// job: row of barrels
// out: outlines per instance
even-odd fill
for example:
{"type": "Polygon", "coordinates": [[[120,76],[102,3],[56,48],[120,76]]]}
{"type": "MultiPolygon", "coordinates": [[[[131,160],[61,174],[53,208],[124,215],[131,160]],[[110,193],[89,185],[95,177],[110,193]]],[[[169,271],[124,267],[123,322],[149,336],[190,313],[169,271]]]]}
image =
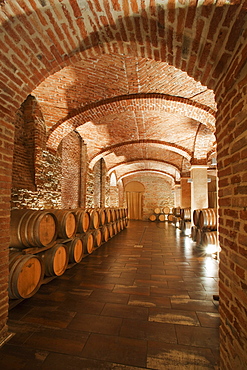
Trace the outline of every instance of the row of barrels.
{"type": "Polygon", "coordinates": [[[171,222],[179,221],[181,219],[185,221],[191,221],[191,208],[187,208],[175,207],[172,208],[167,207],[163,208],[156,208],[154,209],[154,213],[150,215],[149,219],[152,221],[163,221],[167,220],[171,222]]]}
{"type": "Polygon", "coordinates": [[[153,211],[153,213],[149,216],[149,220],[153,222],[158,221],[158,222],[162,222],[167,221],[172,222],[172,218],[171,209],[170,207],[156,207],[153,211]]]}
{"type": "Polygon", "coordinates": [[[28,298],[37,292],[42,283],[47,279],[62,275],[68,267],[80,262],[82,258],[90,254],[103,243],[107,241],[123,229],[128,226],[127,209],[104,209],[104,212],[100,209],[52,210],[44,210],[40,211],[30,210],[13,210],[11,216],[11,237],[9,259],[9,285],[8,289],[10,299],[28,298]]]}
{"type": "Polygon", "coordinates": [[[179,207],[173,209],[173,213],[174,217],[173,222],[175,226],[179,228],[183,235],[190,235],[193,241],[197,243],[195,245],[205,247],[209,245],[217,245],[217,216],[216,209],[212,208],[202,209],[197,209],[193,211],[193,227],[191,220],[191,208],[185,208],[183,209],[179,207]]]}
{"type": "Polygon", "coordinates": [[[45,247],[51,245],[57,238],[66,239],[73,238],[78,233],[84,233],[91,229],[97,229],[102,226],[111,222],[114,222],[127,217],[127,208],[80,209],[69,210],[63,209],[42,210],[16,209],[11,211],[10,234],[10,247],[13,247],[22,249],[30,247],[45,247]]]}
{"type": "Polygon", "coordinates": [[[193,221],[194,225],[191,228],[191,237],[194,242],[196,242],[196,245],[199,246],[217,245],[217,213],[216,209],[212,208],[205,209],[200,209],[194,210],[193,215],[193,221]]]}
{"type": "Polygon", "coordinates": [[[171,214],[164,214],[160,213],[162,214],[152,214],[149,216],[149,220],[153,222],[158,221],[158,222],[162,222],[166,221],[171,222],[173,221],[173,215],[171,214]]]}

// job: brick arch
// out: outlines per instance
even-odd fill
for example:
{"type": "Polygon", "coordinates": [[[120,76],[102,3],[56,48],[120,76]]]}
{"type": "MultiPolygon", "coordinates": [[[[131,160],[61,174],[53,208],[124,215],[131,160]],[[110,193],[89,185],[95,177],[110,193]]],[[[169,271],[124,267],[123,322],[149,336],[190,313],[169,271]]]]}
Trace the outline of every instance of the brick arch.
{"type": "Polygon", "coordinates": [[[166,62],[184,71],[210,88],[214,89],[227,69],[231,61],[231,52],[237,49],[238,45],[236,41],[241,35],[241,26],[245,19],[239,16],[240,5],[230,5],[228,0],[221,1],[219,6],[213,4],[201,5],[196,7],[185,5],[179,2],[170,4],[157,2],[150,6],[144,7],[136,2],[124,3],[115,2],[112,7],[106,2],[98,1],[97,4],[77,1],[69,1],[44,4],[29,4],[24,7],[22,0],[10,1],[2,4],[3,15],[2,19],[3,25],[2,63],[8,77],[4,82],[10,86],[5,91],[6,96],[11,105],[6,104],[5,110],[8,116],[13,106],[17,109],[26,96],[47,77],[66,66],[88,57],[94,57],[103,53],[116,53],[139,56],[166,62]],[[219,34],[217,48],[208,49],[212,42],[219,34]],[[173,43],[168,41],[167,38],[176,40],[176,52],[173,52],[173,43]],[[237,26],[233,38],[231,34],[230,20],[233,27],[237,26]],[[182,37],[182,26],[188,32],[182,37]],[[208,31],[207,20],[213,24],[208,31]],[[98,12],[105,12],[105,16],[99,16],[98,12]],[[14,3],[20,3],[16,7],[14,3]]]}
{"type": "MultiPolygon", "coordinates": [[[[142,146],[142,148],[144,144],[145,149],[151,147],[156,147],[158,152],[158,150],[163,149],[169,152],[178,154],[181,158],[181,168],[184,161],[185,159],[189,163],[191,159],[191,153],[186,152],[186,148],[182,148],[173,144],[168,143],[160,141],[148,140],[143,140],[139,141],[134,141],[121,143],[110,147],[108,147],[101,151],[98,155],[93,158],[92,159],[89,164],[89,168],[93,168],[94,164],[102,157],[104,157],[107,164],[107,154],[111,152],[114,152],[114,149],[119,149],[121,148],[122,153],[126,153],[126,149],[131,146],[135,145],[135,147],[142,146]]],[[[160,155],[162,159],[163,154],[161,153],[160,155]]],[[[179,169],[177,166],[178,170],[183,170],[181,169],[183,168],[179,169]]],[[[148,159],[152,160],[152,157],[148,159]]]]}
{"type": "Polygon", "coordinates": [[[109,114],[126,112],[127,110],[134,111],[152,110],[163,111],[175,114],[180,114],[201,122],[207,126],[213,133],[215,129],[215,112],[210,108],[194,101],[188,99],[161,94],[134,94],[126,96],[120,96],[95,103],[90,104],[75,112],[68,119],[61,123],[58,123],[49,136],[47,142],[47,146],[52,150],[56,150],[62,138],[86,122],[97,120],[108,115],[109,114]]]}
{"type": "Polygon", "coordinates": [[[141,174],[145,173],[154,175],[155,176],[159,175],[159,176],[167,178],[175,184],[174,177],[172,176],[168,173],[167,172],[153,169],[152,170],[148,170],[142,169],[144,170],[138,170],[126,172],[125,174],[119,177],[118,181],[119,181],[127,177],[129,177],[138,174],[142,173],[141,174]]]}
{"type": "Polygon", "coordinates": [[[139,159],[134,159],[125,162],[119,163],[111,168],[110,170],[109,168],[108,174],[111,174],[111,172],[115,171],[117,176],[118,181],[123,175],[119,172],[123,171],[125,175],[125,173],[140,171],[160,171],[161,173],[165,173],[167,174],[175,180],[173,181],[178,181],[180,178],[180,171],[175,165],[161,160],[147,159],[143,160],[139,159]]]}

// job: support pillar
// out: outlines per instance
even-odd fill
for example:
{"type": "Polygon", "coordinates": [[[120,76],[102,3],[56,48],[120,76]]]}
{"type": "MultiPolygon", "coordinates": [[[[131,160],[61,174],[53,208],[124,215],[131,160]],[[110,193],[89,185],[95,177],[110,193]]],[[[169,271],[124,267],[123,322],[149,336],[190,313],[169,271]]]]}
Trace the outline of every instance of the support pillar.
{"type": "Polygon", "coordinates": [[[180,184],[181,182],[181,198],[180,207],[183,208],[190,208],[191,206],[191,184],[188,182],[189,178],[190,177],[181,177],[180,184]]]}
{"type": "Polygon", "coordinates": [[[192,165],[191,168],[191,211],[193,216],[193,211],[196,209],[208,208],[208,191],[207,170],[207,166],[205,165],[192,165]]]}
{"type": "Polygon", "coordinates": [[[181,203],[181,187],[180,183],[176,183],[178,184],[175,184],[174,189],[174,206],[175,208],[180,207],[181,203]]]}

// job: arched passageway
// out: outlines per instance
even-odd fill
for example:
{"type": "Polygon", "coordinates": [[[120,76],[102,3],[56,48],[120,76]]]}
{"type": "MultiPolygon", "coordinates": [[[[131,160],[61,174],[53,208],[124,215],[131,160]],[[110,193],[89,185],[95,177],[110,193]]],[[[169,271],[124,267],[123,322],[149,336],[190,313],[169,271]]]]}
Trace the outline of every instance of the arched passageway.
{"type": "MultiPolygon", "coordinates": [[[[87,175],[88,184],[94,183],[93,166],[103,156],[108,171],[115,171],[118,179],[125,178],[124,164],[128,164],[128,174],[135,174],[139,171],[159,171],[173,177],[174,184],[182,178],[188,177],[191,165],[208,165],[217,143],[219,186],[219,226],[221,253],[220,271],[221,355],[223,368],[239,368],[246,363],[246,329],[244,324],[246,317],[246,127],[246,2],[213,1],[189,3],[178,1],[154,1],[147,5],[140,1],[68,1],[58,2],[18,0],[0,1],[1,37],[0,105],[1,117],[0,143],[1,147],[0,168],[1,193],[0,200],[1,250],[0,265],[1,307],[0,332],[3,339],[7,332],[8,298],[7,294],[10,199],[19,207],[23,198],[25,206],[32,204],[48,207],[46,194],[51,192],[54,204],[60,205],[60,193],[61,141],[69,134],[82,137],[77,142],[85,165],[78,176],[82,179],[87,175]],[[22,106],[30,94],[37,99],[38,105],[22,106]],[[19,179],[16,173],[12,179],[12,167],[19,169],[19,179]],[[18,131],[23,140],[17,151],[18,135],[18,131]],[[213,118],[216,114],[216,132],[213,118]],[[34,158],[30,164],[27,159],[34,158]]],[[[81,180],[81,187],[79,199],[81,204],[93,203],[94,196],[81,180]]],[[[110,178],[105,175],[105,205],[109,199],[110,178]]],[[[123,184],[119,183],[119,198],[123,202],[123,184]]]]}

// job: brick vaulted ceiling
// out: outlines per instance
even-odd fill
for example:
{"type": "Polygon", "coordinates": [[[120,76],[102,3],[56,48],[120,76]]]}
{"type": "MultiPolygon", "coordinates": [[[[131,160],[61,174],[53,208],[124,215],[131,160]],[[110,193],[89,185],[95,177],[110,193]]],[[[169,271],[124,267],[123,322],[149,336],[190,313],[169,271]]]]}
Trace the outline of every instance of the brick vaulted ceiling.
{"type": "Polygon", "coordinates": [[[49,77],[32,92],[39,102],[48,128],[48,145],[50,149],[56,150],[63,137],[71,131],[77,129],[87,146],[89,162],[91,168],[100,158],[104,158],[109,173],[114,170],[118,178],[141,171],[163,174],[171,177],[175,180],[179,180],[181,173],[188,173],[191,161],[206,164],[209,153],[215,151],[215,139],[214,135],[216,106],[213,91],[208,89],[183,72],[165,63],[148,59],[112,54],[89,59],[65,68],[49,77]]]}
{"type": "Polygon", "coordinates": [[[191,163],[206,163],[211,153],[215,152],[215,122],[216,108],[214,93],[220,103],[222,79],[236,67],[233,63],[235,52],[243,49],[242,56],[246,60],[246,50],[242,47],[247,33],[243,28],[245,20],[245,5],[233,0],[152,0],[148,1],[138,0],[0,0],[0,13],[2,49],[1,54],[0,86],[3,92],[0,100],[7,117],[14,106],[16,110],[29,94],[34,95],[39,102],[47,127],[47,146],[52,150],[56,150],[63,137],[73,130],[77,130],[87,145],[90,167],[103,156],[109,171],[115,170],[118,177],[141,170],[164,173],[176,180],[189,170],[191,163]]]}

